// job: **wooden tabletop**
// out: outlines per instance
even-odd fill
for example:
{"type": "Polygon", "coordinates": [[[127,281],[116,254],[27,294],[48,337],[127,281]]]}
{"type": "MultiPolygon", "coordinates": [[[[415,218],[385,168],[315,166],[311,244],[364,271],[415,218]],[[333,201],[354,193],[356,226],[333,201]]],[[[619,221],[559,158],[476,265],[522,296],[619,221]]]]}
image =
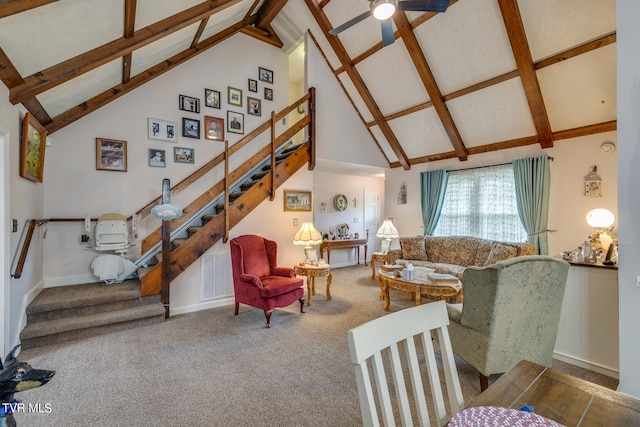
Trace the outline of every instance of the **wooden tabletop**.
{"type": "Polygon", "coordinates": [[[487,406],[496,406],[517,409],[524,405],[533,406],[535,413],[567,426],[627,426],[640,425],[640,401],[615,391],[563,373],[551,368],[547,368],[528,361],[522,361],[501,377],[483,393],[465,405],[466,407],[487,406]]]}

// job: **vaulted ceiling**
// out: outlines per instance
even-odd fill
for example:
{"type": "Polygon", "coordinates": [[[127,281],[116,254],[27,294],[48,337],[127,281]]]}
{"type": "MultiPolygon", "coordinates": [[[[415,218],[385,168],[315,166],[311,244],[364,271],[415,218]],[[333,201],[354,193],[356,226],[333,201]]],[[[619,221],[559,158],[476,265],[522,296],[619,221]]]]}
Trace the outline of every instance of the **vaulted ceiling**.
{"type": "Polygon", "coordinates": [[[369,0],[72,0],[5,0],[0,3],[0,78],[9,90],[9,99],[12,104],[22,103],[51,134],[239,32],[290,52],[306,31],[326,59],[377,145],[392,167],[410,168],[414,164],[455,157],[463,161],[473,154],[533,144],[551,148],[559,140],[616,129],[616,39],[615,0],[452,0],[445,13],[395,12],[392,17],[395,43],[382,47],[380,22],[371,16],[333,37],[328,31],[369,10],[369,0]]]}

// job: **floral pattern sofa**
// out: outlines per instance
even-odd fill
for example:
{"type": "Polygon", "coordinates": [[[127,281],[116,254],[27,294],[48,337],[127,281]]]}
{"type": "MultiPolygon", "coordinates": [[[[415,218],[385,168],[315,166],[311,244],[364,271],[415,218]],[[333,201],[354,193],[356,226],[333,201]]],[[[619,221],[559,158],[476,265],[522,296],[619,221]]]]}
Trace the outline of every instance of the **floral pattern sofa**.
{"type": "Polygon", "coordinates": [[[402,264],[407,265],[411,263],[415,266],[434,268],[437,273],[450,273],[462,280],[463,271],[469,266],[487,266],[513,257],[529,255],[538,255],[535,247],[528,243],[501,242],[466,236],[448,236],[444,237],[424,236],[417,236],[413,237],[400,237],[400,249],[389,250],[386,261],[393,264],[402,264]]]}

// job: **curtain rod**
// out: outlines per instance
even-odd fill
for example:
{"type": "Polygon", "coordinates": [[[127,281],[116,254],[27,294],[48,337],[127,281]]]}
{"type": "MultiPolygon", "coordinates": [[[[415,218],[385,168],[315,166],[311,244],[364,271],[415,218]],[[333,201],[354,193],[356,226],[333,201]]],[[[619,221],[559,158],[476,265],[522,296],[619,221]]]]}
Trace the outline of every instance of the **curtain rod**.
{"type": "MultiPolygon", "coordinates": [[[[451,172],[458,171],[463,171],[477,169],[500,166],[509,165],[513,163],[511,162],[506,162],[504,163],[495,164],[491,165],[479,166],[465,168],[459,169],[447,169],[451,172]]],[[[554,161],[553,157],[548,156],[549,161],[554,161]]]]}

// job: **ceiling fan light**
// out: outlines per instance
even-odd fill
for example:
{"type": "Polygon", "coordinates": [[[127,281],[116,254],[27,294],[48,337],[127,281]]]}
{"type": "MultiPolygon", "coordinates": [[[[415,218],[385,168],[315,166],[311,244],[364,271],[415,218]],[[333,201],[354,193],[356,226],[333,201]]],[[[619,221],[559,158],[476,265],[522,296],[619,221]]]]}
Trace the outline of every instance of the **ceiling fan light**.
{"type": "Polygon", "coordinates": [[[387,19],[391,17],[395,11],[396,7],[396,0],[373,0],[371,3],[371,9],[373,14],[375,18],[379,20],[383,20],[387,19]]]}

